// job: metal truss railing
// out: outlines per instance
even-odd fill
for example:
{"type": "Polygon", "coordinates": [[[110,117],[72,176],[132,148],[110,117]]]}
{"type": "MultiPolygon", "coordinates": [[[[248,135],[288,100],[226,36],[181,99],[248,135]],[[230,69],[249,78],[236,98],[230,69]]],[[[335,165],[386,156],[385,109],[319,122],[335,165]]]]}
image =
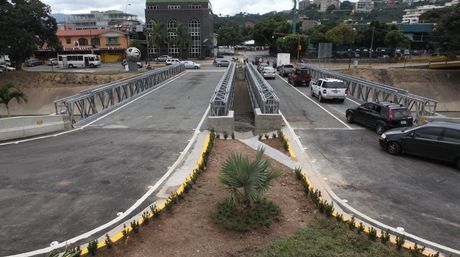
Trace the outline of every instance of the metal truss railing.
{"type": "Polygon", "coordinates": [[[248,81],[249,85],[249,92],[253,108],[260,108],[262,113],[267,114],[279,114],[279,99],[275,93],[274,93],[273,89],[269,84],[256,69],[253,65],[247,63],[246,68],[246,77],[248,81]]]}
{"type": "Polygon", "coordinates": [[[160,83],[186,70],[184,64],[178,64],[171,66],[165,67],[151,71],[139,76],[128,79],[100,85],[90,89],[80,91],[78,94],[61,99],[54,102],[56,114],[67,114],[72,124],[83,121],[89,118],[95,118],[99,115],[106,112],[116,106],[156,86],[160,83]]]}
{"type": "Polygon", "coordinates": [[[304,65],[314,79],[325,78],[325,77],[343,80],[348,87],[348,92],[350,96],[366,102],[369,101],[389,101],[403,105],[407,107],[416,114],[417,120],[420,116],[429,115],[433,115],[436,111],[438,101],[417,95],[411,94],[406,90],[390,86],[383,84],[365,80],[349,75],[336,72],[329,70],[322,69],[316,66],[310,65],[304,65]]]}
{"type": "Polygon", "coordinates": [[[210,102],[211,106],[210,111],[210,116],[227,116],[229,111],[233,108],[234,92],[235,85],[236,65],[233,63],[231,63],[221,80],[219,82],[212,97],[210,102]]]}

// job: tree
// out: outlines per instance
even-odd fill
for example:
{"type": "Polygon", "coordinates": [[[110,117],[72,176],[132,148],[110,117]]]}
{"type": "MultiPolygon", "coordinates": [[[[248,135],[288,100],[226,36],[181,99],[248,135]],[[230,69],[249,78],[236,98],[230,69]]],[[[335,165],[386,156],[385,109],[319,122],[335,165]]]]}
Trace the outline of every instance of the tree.
{"type": "Polygon", "coordinates": [[[409,42],[409,40],[403,33],[398,30],[393,30],[389,32],[388,32],[385,37],[385,45],[388,47],[393,49],[399,47],[404,47],[408,46],[409,42]]]}
{"type": "Polygon", "coordinates": [[[1,104],[5,105],[7,112],[7,116],[10,117],[9,104],[11,100],[16,99],[17,103],[21,103],[22,101],[27,102],[27,100],[26,96],[20,89],[16,88],[12,82],[11,81],[7,81],[0,86],[0,104],[1,104]]]}
{"type": "Polygon", "coordinates": [[[59,51],[62,47],[56,35],[57,27],[56,20],[50,15],[51,11],[50,7],[37,0],[14,0],[8,1],[4,0],[0,0],[0,53],[7,53],[14,63],[17,69],[21,69],[21,65],[36,49],[45,45],[49,48],[58,50],[59,51]]]}
{"type": "Polygon", "coordinates": [[[325,36],[328,41],[333,43],[337,45],[349,44],[353,44],[355,40],[356,34],[356,33],[351,26],[342,23],[326,32],[325,36]]]}
{"type": "Polygon", "coordinates": [[[440,9],[440,14],[436,19],[437,13],[433,13],[429,14],[436,21],[437,25],[434,31],[431,35],[433,39],[432,40],[438,44],[442,51],[448,55],[455,55],[460,49],[460,4],[450,7],[440,9]]]}
{"type": "Polygon", "coordinates": [[[343,1],[340,6],[340,9],[343,10],[353,10],[354,6],[354,4],[349,1],[343,1]]]}
{"type": "Polygon", "coordinates": [[[176,43],[180,50],[179,51],[180,57],[182,57],[183,50],[189,48],[192,42],[192,39],[186,27],[186,26],[181,23],[178,23],[175,40],[176,40],[176,43]]]}
{"type": "Polygon", "coordinates": [[[367,29],[358,30],[356,38],[356,45],[368,47],[372,44],[374,48],[381,47],[385,47],[385,36],[389,31],[394,30],[399,30],[395,25],[387,25],[386,23],[378,21],[372,21],[367,29]],[[373,45],[372,42],[372,36],[373,38],[373,45]]]}
{"type": "Polygon", "coordinates": [[[235,26],[229,26],[225,25],[220,27],[217,31],[218,37],[217,35],[218,45],[221,46],[229,46],[236,45],[240,44],[243,40],[243,39],[237,28],[233,27],[235,26]]]}
{"type": "Polygon", "coordinates": [[[165,25],[161,23],[158,23],[153,20],[151,21],[150,22],[150,27],[147,32],[148,34],[149,46],[154,47],[156,48],[158,53],[161,53],[161,47],[166,41],[166,34],[165,25]]]}
{"type": "Polygon", "coordinates": [[[269,188],[272,182],[282,174],[280,172],[268,170],[270,163],[262,158],[264,152],[264,148],[258,148],[256,156],[256,160],[250,161],[248,157],[238,153],[237,154],[233,153],[226,161],[219,176],[219,181],[224,185],[226,190],[230,193],[229,202],[232,206],[239,206],[245,208],[249,208],[253,207],[255,203],[262,199],[263,195],[269,188]]]}
{"type": "Polygon", "coordinates": [[[299,53],[302,54],[307,50],[308,39],[307,36],[303,35],[291,35],[293,34],[280,38],[277,40],[277,44],[281,51],[290,53],[293,57],[297,56],[298,46],[299,48],[299,42],[301,47],[299,53]]]}

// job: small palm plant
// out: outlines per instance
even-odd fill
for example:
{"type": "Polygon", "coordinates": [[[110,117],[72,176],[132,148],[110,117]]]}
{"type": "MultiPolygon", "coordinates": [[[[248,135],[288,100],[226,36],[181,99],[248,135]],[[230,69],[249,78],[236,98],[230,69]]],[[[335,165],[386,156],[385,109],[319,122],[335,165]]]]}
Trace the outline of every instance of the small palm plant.
{"type": "Polygon", "coordinates": [[[14,86],[14,85],[11,81],[7,81],[0,86],[0,104],[1,104],[5,105],[7,112],[7,116],[10,117],[9,104],[11,100],[16,99],[17,103],[21,103],[22,101],[27,102],[27,99],[25,94],[19,89],[14,86]]]}
{"type": "Polygon", "coordinates": [[[255,160],[249,160],[248,157],[238,153],[231,154],[224,164],[218,178],[225,188],[229,193],[229,197],[224,201],[217,205],[217,210],[211,214],[211,218],[217,223],[222,224],[225,228],[243,232],[251,229],[255,229],[263,226],[267,226],[279,215],[280,211],[278,207],[272,202],[264,198],[264,194],[270,187],[276,178],[280,176],[282,172],[269,170],[270,162],[262,159],[264,152],[264,148],[258,148],[255,160]]]}
{"type": "Polygon", "coordinates": [[[269,188],[272,182],[282,174],[277,171],[269,171],[270,162],[262,159],[264,152],[264,148],[259,148],[256,155],[256,159],[252,161],[246,156],[234,152],[226,161],[219,177],[220,182],[224,184],[225,188],[230,194],[229,198],[228,198],[231,205],[235,206],[239,205],[243,207],[249,208],[253,207],[254,203],[262,199],[264,194],[269,188]]]}

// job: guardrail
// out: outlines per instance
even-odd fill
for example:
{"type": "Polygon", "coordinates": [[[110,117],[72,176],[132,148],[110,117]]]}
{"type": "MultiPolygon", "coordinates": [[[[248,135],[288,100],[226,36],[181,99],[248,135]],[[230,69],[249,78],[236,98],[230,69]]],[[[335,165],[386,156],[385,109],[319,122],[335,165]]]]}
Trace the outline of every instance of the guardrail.
{"type": "Polygon", "coordinates": [[[233,107],[234,94],[236,69],[236,65],[233,63],[231,63],[221,80],[219,82],[211,99],[210,116],[227,116],[229,112],[233,107]]]}
{"type": "Polygon", "coordinates": [[[246,70],[245,68],[246,76],[247,80],[249,84],[249,92],[253,109],[259,108],[263,114],[279,114],[279,99],[275,93],[274,93],[273,89],[252,64],[246,64],[246,70]]]}
{"type": "Polygon", "coordinates": [[[80,91],[78,94],[61,99],[54,102],[56,114],[61,114],[68,115],[70,121],[72,125],[82,121],[91,117],[93,118],[104,113],[127,100],[155,87],[160,83],[184,71],[186,66],[179,64],[154,70],[133,78],[100,85],[93,88],[80,91]]]}
{"type": "Polygon", "coordinates": [[[348,94],[358,99],[366,102],[369,101],[391,101],[408,107],[411,111],[415,112],[417,121],[420,116],[433,115],[436,111],[438,101],[417,95],[411,94],[406,90],[389,86],[384,84],[365,80],[349,75],[323,69],[313,65],[304,65],[314,79],[325,78],[325,77],[343,80],[348,87],[348,94]]]}

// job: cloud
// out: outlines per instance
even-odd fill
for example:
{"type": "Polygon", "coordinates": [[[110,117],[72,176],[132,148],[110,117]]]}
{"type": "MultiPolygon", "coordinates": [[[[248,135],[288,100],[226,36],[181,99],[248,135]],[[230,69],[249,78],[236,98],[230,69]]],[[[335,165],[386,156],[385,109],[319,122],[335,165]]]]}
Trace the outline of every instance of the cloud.
{"type": "MultiPolygon", "coordinates": [[[[70,1],[54,0],[40,0],[51,7],[53,13],[64,13],[68,14],[79,13],[87,13],[96,10],[102,11],[109,10],[119,10],[125,12],[125,8],[128,13],[136,14],[140,20],[144,21],[145,17],[145,0],[123,0],[119,1],[107,0],[74,0],[70,1]]],[[[252,13],[257,14],[257,13],[262,14],[273,11],[280,11],[287,10],[292,8],[292,0],[230,0],[210,0],[213,7],[213,12],[218,15],[233,15],[240,12],[252,13]]]]}

